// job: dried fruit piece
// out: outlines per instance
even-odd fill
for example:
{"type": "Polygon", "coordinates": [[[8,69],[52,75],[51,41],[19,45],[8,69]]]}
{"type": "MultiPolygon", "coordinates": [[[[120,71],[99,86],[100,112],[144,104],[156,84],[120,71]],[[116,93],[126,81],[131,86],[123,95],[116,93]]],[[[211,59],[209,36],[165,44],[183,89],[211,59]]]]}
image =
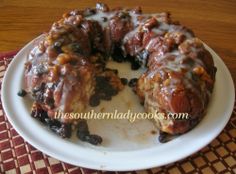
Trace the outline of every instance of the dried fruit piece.
{"type": "Polygon", "coordinates": [[[21,97],[23,97],[28,94],[27,93],[25,90],[21,89],[22,90],[18,91],[17,95],[21,97]]]}

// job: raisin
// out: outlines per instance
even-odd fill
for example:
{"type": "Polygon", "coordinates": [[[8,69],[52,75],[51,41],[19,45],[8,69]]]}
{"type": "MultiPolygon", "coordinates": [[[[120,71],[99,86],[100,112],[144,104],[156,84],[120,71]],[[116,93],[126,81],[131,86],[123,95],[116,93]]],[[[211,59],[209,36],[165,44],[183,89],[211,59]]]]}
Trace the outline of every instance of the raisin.
{"type": "MultiPolygon", "coordinates": [[[[140,68],[142,63],[138,60],[140,59],[138,59],[137,58],[133,56],[127,55],[127,58],[126,56],[127,60],[131,63],[131,68],[132,70],[136,70],[140,68]]],[[[137,57],[139,58],[139,56],[137,57]]]]}
{"type": "Polygon", "coordinates": [[[89,143],[95,145],[101,144],[102,140],[102,138],[101,137],[97,135],[91,134],[89,132],[88,126],[86,120],[83,120],[78,123],[77,137],[82,141],[88,142],[89,143]]]}
{"type": "Polygon", "coordinates": [[[138,79],[136,78],[134,78],[130,80],[128,84],[129,86],[130,87],[135,87],[136,84],[138,79]]]}
{"type": "Polygon", "coordinates": [[[128,81],[128,79],[126,78],[120,78],[121,82],[123,85],[127,85],[128,81]]]}
{"type": "Polygon", "coordinates": [[[109,19],[106,17],[102,17],[104,23],[105,22],[109,19]]]}
{"type": "Polygon", "coordinates": [[[89,134],[89,129],[88,128],[87,121],[83,120],[79,122],[78,125],[78,131],[82,132],[86,132],[84,133],[89,134]]]}
{"type": "Polygon", "coordinates": [[[94,107],[99,105],[100,103],[100,99],[98,95],[95,94],[91,96],[89,102],[90,106],[94,107]]]}
{"type": "Polygon", "coordinates": [[[51,131],[52,130],[54,133],[58,133],[59,129],[59,128],[60,127],[56,126],[53,125],[49,127],[51,131]]]}
{"type": "Polygon", "coordinates": [[[86,138],[89,134],[84,133],[86,132],[81,132],[77,131],[77,137],[82,141],[86,141],[88,139],[86,138]]]}
{"type": "MultiPolygon", "coordinates": [[[[100,99],[105,100],[111,100],[111,97],[117,94],[118,92],[118,90],[116,89],[109,83],[110,77],[98,76],[96,78],[96,82],[95,93],[90,99],[90,104],[91,106],[95,106],[99,105],[100,101],[100,99]]],[[[118,71],[113,69],[105,69],[109,71],[114,71],[114,73],[118,73],[118,71]]]]}
{"type": "Polygon", "coordinates": [[[45,119],[49,118],[48,117],[48,116],[47,112],[40,108],[36,108],[38,107],[34,108],[33,109],[31,112],[31,116],[35,118],[44,123],[45,123],[45,119]]]}
{"type": "Polygon", "coordinates": [[[141,66],[139,62],[135,61],[131,63],[131,69],[134,70],[138,70],[141,66]]]}
{"type": "Polygon", "coordinates": [[[45,119],[45,121],[49,128],[51,130],[55,133],[62,137],[63,138],[67,138],[71,137],[72,130],[71,128],[71,124],[69,123],[62,123],[57,120],[45,119]]]}
{"type": "Polygon", "coordinates": [[[57,120],[48,118],[47,119],[46,117],[45,122],[47,125],[47,126],[52,127],[52,126],[59,127],[61,126],[61,122],[57,120]]]}
{"type": "Polygon", "coordinates": [[[118,92],[118,90],[114,89],[112,86],[106,90],[106,93],[109,95],[113,96],[117,94],[118,92]]]}
{"type": "Polygon", "coordinates": [[[58,131],[58,134],[63,138],[67,138],[71,137],[72,132],[71,125],[72,124],[64,123],[63,123],[58,131]]]}
{"type": "Polygon", "coordinates": [[[23,97],[27,95],[27,92],[25,90],[21,89],[22,90],[18,91],[17,95],[21,97],[23,97]]]}
{"type": "Polygon", "coordinates": [[[115,61],[120,63],[125,61],[127,59],[123,56],[122,52],[121,48],[120,48],[117,46],[115,46],[111,55],[112,59],[115,61]]]}
{"type": "Polygon", "coordinates": [[[158,139],[160,143],[165,143],[173,139],[174,137],[175,136],[162,131],[160,131],[160,135],[159,135],[158,139]]]}
{"type": "Polygon", "coordinates": [[[89,134],[89,131],[87,123],[85,120],[83,120],[79,122],[77,127],[78,127],[77,133],[77,137],[82,141],[86,141],[86,136],[90,135],[89,134]]]}
{"type": "Polygon", "coordinates": [[[100,93],[98,94],[100,99],[105,100],[111,100],[111,96],[107,93],[100,93]]]}
{"type": "Polygon", "coordinates": [[[98,135],[92,134],[88,135],[85,137],[85,138],[88,143],[95,145],[101,144],[102,142],[102,137],[98,135]]]}
{"type": "Polygon", "coordinates": [[[58,53],[62,53],[61,46],[62,48],[62,42],[58,41],[56,41],[53,45],[53,50],[54,48],[57,52],[58,53]]]}

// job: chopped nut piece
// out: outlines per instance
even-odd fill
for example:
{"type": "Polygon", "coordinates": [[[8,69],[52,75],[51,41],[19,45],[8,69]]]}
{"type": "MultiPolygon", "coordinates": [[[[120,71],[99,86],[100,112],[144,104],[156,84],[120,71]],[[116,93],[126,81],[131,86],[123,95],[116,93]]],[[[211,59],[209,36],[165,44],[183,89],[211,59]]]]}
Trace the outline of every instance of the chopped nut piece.
{"type": "Polygon", "coordinates": [[[164,86],[169,86],[170,84],[170,79],[167,79],[163,82],[164,86]]]}
{"type": "Polygon", "coordinates": [[[63,54],[59,54],[57,58],[58,63],[62,65],[68,63],[72,60],[72,57],[70,55],[62,53],[63,54]]]}
{"type": "Polygon", "coordinates": [[[158,20],[157,22],[156,18],[152,17],[151,19],[147,21],[144,25],[144,30],[149,30],[158,25],[158,20]]]}
{"type": "Polygon", "coordinates": [[[193,72],[199,75],[202,75],[205,71],[203,67],[195,67],[193,70],[193,72]]]}

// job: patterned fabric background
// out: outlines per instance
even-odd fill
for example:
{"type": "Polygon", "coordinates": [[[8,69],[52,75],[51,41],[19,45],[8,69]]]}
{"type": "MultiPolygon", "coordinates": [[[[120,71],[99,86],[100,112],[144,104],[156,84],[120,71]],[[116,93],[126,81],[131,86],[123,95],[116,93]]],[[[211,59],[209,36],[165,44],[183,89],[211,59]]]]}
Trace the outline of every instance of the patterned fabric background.
{"type": "MultiPolygon", "coordinates": [[[[149,174],[158,173],[168,173],[172,174],[189,173],[203,173],[207,174],[216,173],[236,173],[236,107],[235,105],[233,113],[229,122],[225,128],[217,138],[213,140],[210,144],[198,152],[183,160],[165,166],[141,171],[121,172],[110,172],[98,171],[77,167],[57,160],[42,153],[23,140],[14,129],[8,121],[3,110],[0,102],[0,174],[19,174],[23,173],[30,174],[36,173],[37,174],[65,173],[72,174],[80,174],[103,173],[130,173],[134,174],[139,173],[149,174]]],[[[7,67],[11,59],[15,52],[0,55],[0,82],[1,82],[7,67]]]]}

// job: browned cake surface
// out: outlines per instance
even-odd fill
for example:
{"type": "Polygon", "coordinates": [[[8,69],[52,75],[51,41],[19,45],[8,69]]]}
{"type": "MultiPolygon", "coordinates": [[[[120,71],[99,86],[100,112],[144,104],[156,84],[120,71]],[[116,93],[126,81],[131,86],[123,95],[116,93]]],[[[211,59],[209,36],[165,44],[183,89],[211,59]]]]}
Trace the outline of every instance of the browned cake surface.
{"type": "MultiPolygon", "coordinates": [[[[173,134],[183,133],[189,130],[201,119],[205,112],[213,88],[215,75],[216,70],[211,55],[204,47],[200,40],[196,38],[191,30],[181,25],[177,22],[172,21],[168,13],[148,14],[143,14],[140,8],[131,9],[119,8],[110,10],[105,4],[97,4],[96,8],[88,8],[84,10],[75,10],[68,13],[64,14],[62,19],[54,23],[42,42],[36,45],[29,55],[25,70],[25,82],[27,91],[31,92],[34,97],[36,104],[42,108],[50,117],[57,110],[64,112],[82,112],[89,103],[91,96],[93,96],[96,90],[97,79],[106,79],[111,85],[113,90],[112,95],[123,89],[121,81],[116,73],[105,69],[107,58],[111,55],[115,61],[121,62],[127,60],[136,65],[147,67],[147,71],[140,77],[136,86],[135,91],[142,101],[147,112],[152,112],[156,110],[166,113],[173,112],[179,113],[183,112],[190,113],[191,119],[187,120],[157,120],[160,130],[173,134]]],[[[65,120],[59,120],[65,122],[65,120]]]]}

